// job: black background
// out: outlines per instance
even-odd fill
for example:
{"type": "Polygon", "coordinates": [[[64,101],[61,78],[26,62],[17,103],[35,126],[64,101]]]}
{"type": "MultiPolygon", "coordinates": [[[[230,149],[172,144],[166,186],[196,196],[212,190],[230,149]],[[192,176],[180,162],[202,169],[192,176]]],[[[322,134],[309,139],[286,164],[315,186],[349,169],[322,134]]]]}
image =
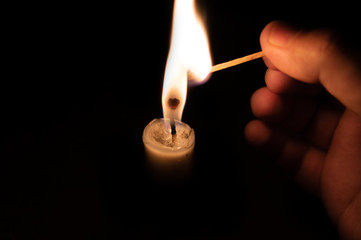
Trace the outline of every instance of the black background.
{"type": "MultiPolygon", "coordinates": [[[[264,85],[265,67],[261,59],[213,74],[207,84],[189,89],[183,120],[196,131],[196,145],[192,180],[188,184],[164,186],[153,182],[148,175],[141,138],[143,129],[152,119],[162,117],[161,94],[164,69],[169,47],[173,1],[158,1],[132,1],[111,5],[95,3],[19,4],[6,8],[5,26],[3,30],[3,62],[1,86],[1,125],[0,196],[0,239],[263,239],[267,238],[288,239],[337,239],[337,233],[318,199],[306,193],[295,184],[290,176],[273,164],[274,159],[248,145],[244,140],[243,131],[245,124],[253,118],[249,105],[249,98],[256,89],[264,85]]],[[[357,7],[344,2],[284,2],[241,2],[228,0],[216,1],[202,0],[197,4],[205,19],[214,63],[219,63],[259,51],[259,35],[266,24],[272,20],[281,19],[308,27],[332,27],[338,29],[353,41],[358,33],[357,7]]]]}

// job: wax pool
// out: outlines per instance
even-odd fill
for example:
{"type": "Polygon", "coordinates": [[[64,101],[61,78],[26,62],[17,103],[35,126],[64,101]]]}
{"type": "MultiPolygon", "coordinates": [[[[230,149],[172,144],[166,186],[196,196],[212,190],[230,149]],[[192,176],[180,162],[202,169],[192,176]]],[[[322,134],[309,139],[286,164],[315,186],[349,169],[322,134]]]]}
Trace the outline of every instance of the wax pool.
{"type": "Polygon", "coordinates": [[[145,128],[143,132],[143,141],[147,158],[152,175],[156,176],[158,178],[167,180],[168,179],[176,179],[181,180],[189,177],[191,166],[191,161],[193,154],[195,142],[195,137],[194,130],[188,125],[179,121],[175,121],[176,128],[177,132],[175,136],[171,134],[170,123],[170,119],[153,119],[145,128]]]}

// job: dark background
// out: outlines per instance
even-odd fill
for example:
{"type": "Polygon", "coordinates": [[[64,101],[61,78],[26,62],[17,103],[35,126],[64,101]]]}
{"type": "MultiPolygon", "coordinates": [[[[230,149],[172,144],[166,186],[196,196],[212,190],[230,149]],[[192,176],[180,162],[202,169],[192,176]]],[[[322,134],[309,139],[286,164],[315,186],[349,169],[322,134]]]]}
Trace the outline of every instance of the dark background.
{"type": "MultiPolygon", "coordinates": [[[[274,159],[248,145],[244,140],[243,131],[245,124],[253,118],[249,105],[249,98],[256,89],[264,85],[265,67],[261,59],[214,74],[207,84],[189,89],[183,120],[196,130],[196,141],[193,174],[188,184],[166,186],[155,183],[148,175],[141,138],[143,129],[152,119],[162,117],[161,94],[164,69],[169,47],[173,1],[132,1],[111,5],[95,3],[19,4],[5,8],[6,13],[3,32],[3,62],[1,86],[1,113],[0,208],[0,239],[266,239],[337,239],[337,233],[318,199],[301,190],[287,174],[273,164],[274,159]]],[[[331,27],[339,29],[350,40],[355,40],[359,30],[355,7],[345,2],[330,2],[326,5],[320,2],[241,2],[228,0],[216,1],[203,0],[198,3],[207,25],[214,64],[259,51],[259,35],[265,25],[272,20],[281,19],[308,27],[331,27]]]]}

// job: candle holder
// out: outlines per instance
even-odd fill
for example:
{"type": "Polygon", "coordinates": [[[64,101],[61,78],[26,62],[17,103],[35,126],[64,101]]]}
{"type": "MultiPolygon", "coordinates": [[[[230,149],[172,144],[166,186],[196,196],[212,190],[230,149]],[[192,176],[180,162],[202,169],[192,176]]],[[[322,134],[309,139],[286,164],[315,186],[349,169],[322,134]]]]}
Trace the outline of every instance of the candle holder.
{"type": "Polygon", "coordinates": [[[191,160],[193,156],[195,141],[195,134],[193,129],[185,123],[175,120],[175,127],[177,131],[177,134],[172,134],[170,124],[170,119],[153,119],[145,128],[143,132],[143,141],[146,155],[151,175],[156,179],[169,182],[180,181],[184,181],[189,179],[191,171],[191,160]]]}

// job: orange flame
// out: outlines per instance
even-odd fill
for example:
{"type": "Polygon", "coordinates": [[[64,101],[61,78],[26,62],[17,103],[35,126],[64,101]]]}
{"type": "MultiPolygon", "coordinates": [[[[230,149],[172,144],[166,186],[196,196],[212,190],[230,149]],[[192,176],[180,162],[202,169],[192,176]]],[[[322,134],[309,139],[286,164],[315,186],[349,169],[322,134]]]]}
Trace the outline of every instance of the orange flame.
{"type": "Polygon", "coordinates": [[[194,0],[175,0],[174,7],[172,33],[170,49],[167,61],[163,86],[162,100],[163,114],[165,118],[177,120],[181,120],[182,115],[186,100],[187,92],[187,88],[188,80],[199,84],[204,82],[208,79],[212,65],[206,31],[200,18],[195,9],[194,0]],[[169,104],[177,102],[177,105],[169,104]]]}

